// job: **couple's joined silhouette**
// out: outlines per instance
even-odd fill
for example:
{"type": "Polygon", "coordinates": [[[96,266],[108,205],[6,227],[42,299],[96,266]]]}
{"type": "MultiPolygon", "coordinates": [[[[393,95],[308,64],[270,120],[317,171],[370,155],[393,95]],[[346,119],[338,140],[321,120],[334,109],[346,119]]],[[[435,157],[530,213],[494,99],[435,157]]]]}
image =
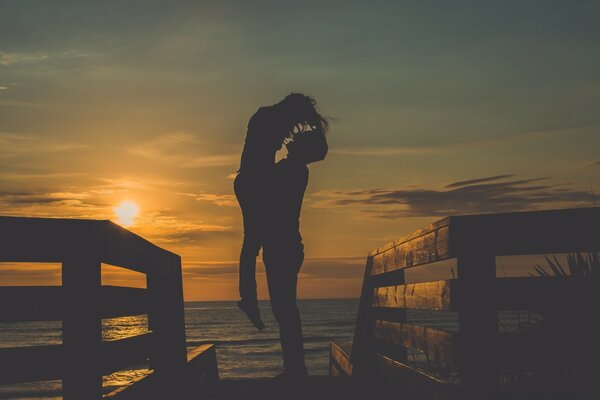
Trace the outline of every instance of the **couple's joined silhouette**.
{"type": "Polygon", "coordinates": [[[239,282],[240,300],[237,304],[258,330],[265,328],[258,306],[255,275],[257,255],[262,247],[271,306],[279,327],[284,364],[284,372],[276,378],[287,388],[301,388],[307,377],[304,354],[301,323],[296,301],[297,276],[304,259],[304,248],[299,230],[299,221],[302,202],[308,182],[308,171],[307,164],[325,159],[328,149],[325,135],[328,129],[328,120],[316,111],[316,103],[314,99],[299,93],[292,93],[276,104],[261,108],[250,118],[241,158],[240,168],[234,182],[234,192],[242,210],[244,235],[239,265],[239,282]],[[275,164],[275,154],[286,144],[288,156],[275,164]]]}

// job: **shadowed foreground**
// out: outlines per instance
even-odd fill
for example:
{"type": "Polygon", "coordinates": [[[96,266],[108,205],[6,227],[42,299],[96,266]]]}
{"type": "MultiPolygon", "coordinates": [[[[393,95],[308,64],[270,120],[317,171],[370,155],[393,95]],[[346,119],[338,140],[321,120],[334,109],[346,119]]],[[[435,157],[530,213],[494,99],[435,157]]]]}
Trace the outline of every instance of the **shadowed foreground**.
{"type": "MultiPolygon", "coordinates": [[[[205,400],[227,399],[246,400],[262,399],[267,400],[285,398],[290,398],[279,394],[276,386],[272,379],[266,378],[262,379],[224,379],[218,382],[207,382],[193,392],[194,395],[205,400]]],[[[307,395],[302,399],[318,400],[349,399],[353,398],[351,386],[349,380],[342,378],[332,378],[324,376],[310,376],[307,388],[307,395]]]]}

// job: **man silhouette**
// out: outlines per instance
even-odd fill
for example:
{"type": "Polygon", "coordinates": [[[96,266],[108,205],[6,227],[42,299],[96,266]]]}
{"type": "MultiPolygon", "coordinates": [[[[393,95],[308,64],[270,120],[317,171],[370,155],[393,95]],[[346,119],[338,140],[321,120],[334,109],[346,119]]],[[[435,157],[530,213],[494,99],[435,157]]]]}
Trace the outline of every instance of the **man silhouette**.
{"type": "Polygon", "coordinates": [[[302,389],[307,378],[307,373],[304,361],[304,352],[300,317],[296,302],[297,276],[304,259],[304,248],[299,228],[299,219],[304,195],[308,182],[309,171],[306,164],[325,159],[328,148],[324,133],[317,130],[294,135],[293,140],[287,144],[288,154],[286,158],[278,162],[274,168],[270,206],[263,246],[263,259],[266,270],[268,287],[272,309],[279,326],[284,365],[284,372],[276,378],[284,388],[302,389]]]}

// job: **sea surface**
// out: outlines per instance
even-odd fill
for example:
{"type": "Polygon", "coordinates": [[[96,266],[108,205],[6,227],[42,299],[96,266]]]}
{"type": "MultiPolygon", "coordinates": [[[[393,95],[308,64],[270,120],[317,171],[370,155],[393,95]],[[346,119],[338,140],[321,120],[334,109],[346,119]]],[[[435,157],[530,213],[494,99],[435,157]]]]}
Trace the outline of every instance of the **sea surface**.
{"type": "MultiPolygon", "coordinates": [[[[217,345],[217,359],[221,378],[238,378],[269,377],[281,372],[282,363],[277,325],[271,312],[269,302],[261,301],[260,306],[267,329],[260,333],[249,323],[233,301],[217,302],[185,302],[187,343],[189,349],[204,343],[213,343],[217,345]]],[[[310,374],[323,375],[328,374],[328,342],[333,339],[350,340],[353,335],[359,299],[342,299],[338,300],[299,300],[305,344],[306,361],[310,374]]],[[[0,347],[10,347],[55,344],[61,344],[61,323],[57,321],[50,322],[0,323],[0,347]]],[[[0,399],[60,399],[61,381],[47,381],[22,384],[0,386],[0,399]]],[[[103,340],[111,340],[142,333],[147,330],[147,316],[140,316],[116,318],[103,321],[103,340]]],[[[147,365],[139,364],[131,370],[118,372],[104,378],[105,392],[128,383],[134,378],[148,373],[147,365]]]]}
{"type": "MultiPolygon", "coordinates": [[[[216,343],[219,373],[221,378],[244,378],[271,377],[281,372],[282,362],[277,325],[271,312],[269,302],[261,300],[260,305],[267,329],[262,332],[257,331],[246,319],[233,301],[217,302],[185,302],[186,329],[188,349],[207,343],[216,343]]],[[[330,340],[352,340],[358,307],[358,299],[298,300],[303,326],[306,360],[310,375],[328,375],[328,345],[330,340]]],[[[0,347],[10,347],[55,344],[61,344],[61,322],[0,323],[0,347]]],[[[22,384],[0,386],[0,399],[60,399],[61,381],[47,381],[22,384]]],[[[103,320],[103,340],[112,340],[147,332],[147,316],[134,316],[103,320]]],[[[408,322],[453,331],[458,331],[458,315],[454,312],[407,310],[408,322]]],[[[147,365],[142,363],[129,370],[117,372],[103,378],[103,385],[105,393],[150,372],[147,365]]],[[[501,312],[500,317],[500,331],[525,330],[534,318],[525,312],[501,312]]],[[[414,353],[414,367],[428,367],[423,356],[414,353]]]]}

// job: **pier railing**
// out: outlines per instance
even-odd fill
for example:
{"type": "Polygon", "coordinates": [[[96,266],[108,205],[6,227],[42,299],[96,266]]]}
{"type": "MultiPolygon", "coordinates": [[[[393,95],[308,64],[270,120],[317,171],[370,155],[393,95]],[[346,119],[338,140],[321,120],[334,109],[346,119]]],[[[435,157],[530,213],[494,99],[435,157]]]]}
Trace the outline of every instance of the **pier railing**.
{"type": "MultiPolygon", "coordinates": [[[[102,376],[147,360],[153,372],[144,382],[152,382],[154,393],[172,393],[179,385],[179,381],[188,374],[188,364],[199,364],[213,376],[217,376],[214,346],[205,346],[191,355],[186,355],[186,340],[183,301],[181,261],[179,256],[156,246],[131,232],[109,221],[38,218],[0,217],[0,262],[25,262],[62,263],[62,286],[0,286],[0,322],[12,322],[62,320],[62,344],[13,348],[0,348],[0,384],[61,379],[64,399],[99,399],[102,395],[102,376]],[[148,332],[138,335],[110,341],[102,341],[102,319],[141,314],[148,314],[148,332]],[[120,267],[146,274],[147,289],[101,285],[101,263],[120,267]],[[210,359],[210,363],[197,361],[198,357],[210,359]]],[[[126,397],[128,390],[121,389],[107,396],[126,397]]]]}
{"type": "MultiPolygon", "coordinates": [[[[498,392],[500,371],[543,365],[556,365],[563,368],[575,363],[598,371],[599,359],[598,332],[582,332],[578,326],[560,328],[560,332],[572,332],[564,337],[553,336],[556,341],[542,343],[530,332],[499,332],[499,310],[525,310],[551,308],[575,297],[595,312],[600,302],[600,287],[597,276],[581,279],[545,277],[496,278],[495,256],[585,252],[600,252],[600,208],[562,210],[448,217],[371,252],[368,256],[353,346],[331,343],[330,371],[334,375],[352,375],[366,382],[373,378],[385,380],[424,399],[487,398],[498,392]],[[405,271],[448,259],[456,259],[456,278],[447,280],[416,283],[406,283],[405,271]],[[458,314],[458,331],[423,326],[407,321],[407,309],[453,311],[458,314]],[[458,380],[443,379],[423,369],[411,366],[407,354],[410,349],[417,350],[427,358],[457,368],[458,380]]],[[[562,382],[554,382],[558,388],[562,382]]]]}

